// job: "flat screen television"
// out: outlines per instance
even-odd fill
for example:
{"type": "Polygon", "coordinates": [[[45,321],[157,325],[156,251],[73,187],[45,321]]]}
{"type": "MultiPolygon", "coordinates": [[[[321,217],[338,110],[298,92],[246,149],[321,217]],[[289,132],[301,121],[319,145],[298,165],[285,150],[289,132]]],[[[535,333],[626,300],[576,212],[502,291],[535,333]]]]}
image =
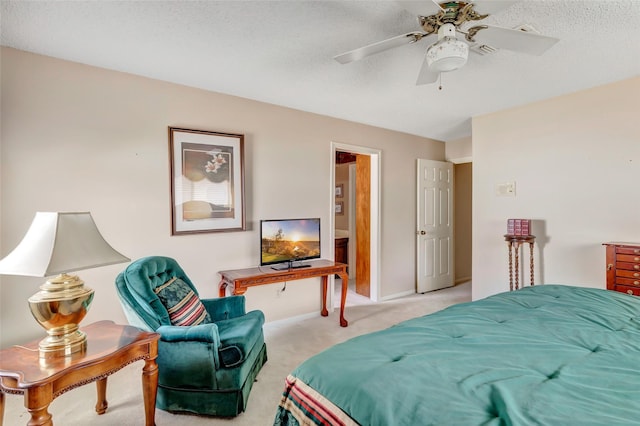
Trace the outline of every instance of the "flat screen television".
{"type": "Polygon", "coordinates": [[[271,265],[273,269],[281,270],[311,266],[300,261],[320,258],[320,218],[306,218],[304,219],[284,219],[260,220],[261,259],[260,266],[271,265]]]}

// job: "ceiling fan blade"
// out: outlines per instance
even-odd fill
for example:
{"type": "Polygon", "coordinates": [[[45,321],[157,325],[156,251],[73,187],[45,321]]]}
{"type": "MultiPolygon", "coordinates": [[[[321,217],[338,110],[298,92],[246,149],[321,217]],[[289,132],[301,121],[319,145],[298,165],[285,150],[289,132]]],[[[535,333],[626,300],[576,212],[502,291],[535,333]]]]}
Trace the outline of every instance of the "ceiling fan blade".
{"type": "Polygon", "coordinates": [[[436,0],[395,0],[401,7],[417,16],[427,16],[434,15],[441,11],[442,9],[436,0]]]}
{"type": "Polygon", "coordinates": [[[429,69],[425,55],[422,65],[417,78],[416,85],[423,85],[433,83],[437,81],[439,76],[439,72],[433,72],[429,69]]]}
{"type": "Polygon", "coordinates": [[[488,15],[494,14],[511,6],[514,4],[518,3],[522,0],[475,0],[471,2],[474,4],[474,9],[479,15],[490,14],[488,15]]]}
{"type": "MultiPolygon", "coordinates": [[[[480,29],[473,38],[477,43],[488,45],[495,48],[504,49],[534,55],[541,55],[557,43],[559,39],[521,30],[490,26],[485,26],[486,28],[480,29]]],[[[469,28],[469,33],[473,30],[469,28]]]]}
{"type": "Polygon", "coordinates": [[[423,38],[424,34],[419,32],[412,32],[378,42],[338,55],[334,57],[335,60],[343,64],[351,62],[397,47],[407,44],[413,43],[423,38]]]}

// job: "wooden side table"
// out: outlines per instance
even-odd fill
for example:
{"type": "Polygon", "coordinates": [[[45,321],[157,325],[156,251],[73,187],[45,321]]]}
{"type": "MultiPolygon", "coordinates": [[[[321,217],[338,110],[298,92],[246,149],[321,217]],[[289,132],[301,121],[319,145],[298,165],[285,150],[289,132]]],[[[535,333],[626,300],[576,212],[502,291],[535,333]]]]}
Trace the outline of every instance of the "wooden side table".
{"type": "Polygon", "coordinates": [[[342,286],[340,312],[340,324],[343,328],[348,326],[348,321],[343,317],[348,286],[347,264],[321,259],[308,262],[309,267],[277,271],[267,266],[232,270],[218,271],[221,278],[219,285],[219,297],[225,297],[228,288],[233,295],[243,295],[249,287],[310,278],[321,277],[322,293],[322,303],[321,316],[328,316],[328,310],[326,305],[328,286],[328,276],[336,274],[342,279],[342,286]]]}
{"type": "Polygon", "coordinates": [[[0,426],[4,412],[4,394],[24,394],[24,403],[31,416],[27,425],[32,426],[38,425],[53,426],[52,416],[48,411],[49,404],[58,396],[72,389],[96,381],[98,398],[95,408],[98,415],[106,412],[108,405],[106,398],[107,377],[129,364],[139,360],[144,360],[145,364],[142,371],[142,382],[145,410],[145,426],[155,426],[155,408],[158,379],[158,368],[156,363],[159,334],[142,331],[135,327],[115,324],[111,321],[100,321],[81,328],[87,335],[87,349],[67,357],[59,357],[45,360],[39,358],[38,340],[22,346],[16,346],[0,351],[0,426]]]}
{"type": "Polygon", "coordinates": [[[529,262],[530,264],[530,285],[534,286],[534,260],[533,249],[535,241],[535,235],[519,236],[507,234],[504,237],[509,249],[509,271],[510,291],[514,291],[514,264],[512,251],[515,252],[515,290],[519,289],[519,284],[520,248],[522,244],[528,243],[530,256],[529,262]]]}

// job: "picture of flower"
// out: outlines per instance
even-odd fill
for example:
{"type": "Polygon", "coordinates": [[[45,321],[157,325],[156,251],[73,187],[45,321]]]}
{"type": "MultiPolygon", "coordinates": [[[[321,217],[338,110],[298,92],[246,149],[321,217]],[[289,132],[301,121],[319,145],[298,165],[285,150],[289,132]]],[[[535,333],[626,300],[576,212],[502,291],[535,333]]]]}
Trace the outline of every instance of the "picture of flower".
{"type": "Polygon", "coordinates": [[[207,162],[207,164],[205,168],[206,172],[211,173],[217,173],[222,166],[222,165],[227,163],[226,159],[219,152],[213,151],[209,151],[207,154],[211,155],[213,158],[207,162]]]}

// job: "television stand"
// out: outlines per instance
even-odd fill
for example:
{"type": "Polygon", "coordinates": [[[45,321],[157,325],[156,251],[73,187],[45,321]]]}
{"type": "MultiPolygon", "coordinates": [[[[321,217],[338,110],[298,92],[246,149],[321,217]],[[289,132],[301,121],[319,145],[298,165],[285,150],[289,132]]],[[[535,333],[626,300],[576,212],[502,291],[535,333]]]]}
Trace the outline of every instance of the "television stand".
{"type": "Polygon", "coordinates": [[[321,277],[322,303],[321,316],[328,316],[328,311],[326,305],[328,281],[328,276],[335,274],[339,275],[342,280],[340,311],[340,324],[343,328],[348,326],[348,322],[344,317],[344,310],[348,285],[347,264],[322,259],[304,263],[305,266],[298,269],[275,270],[271,268],[257,267],[242,269],[219,271],[221,278],[219,285],[219,297],[225,297],[228,288],[230,295],[243,295],[249,287],[317,277],[321,277]]]}

